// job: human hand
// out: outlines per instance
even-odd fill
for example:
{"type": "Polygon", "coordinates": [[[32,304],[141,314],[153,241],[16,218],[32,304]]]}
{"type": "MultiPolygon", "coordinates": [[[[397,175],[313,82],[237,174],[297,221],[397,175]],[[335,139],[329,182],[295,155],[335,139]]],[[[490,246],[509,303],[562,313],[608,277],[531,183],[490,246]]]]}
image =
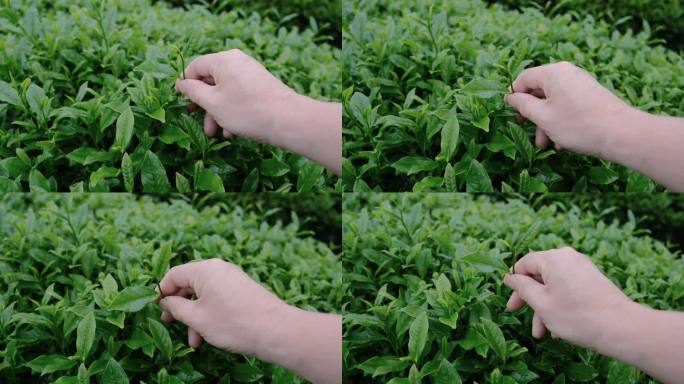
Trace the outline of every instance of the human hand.
{"type": "Polygon", "coordinates": [[[627,310],[633,303],[607,278],[597,268],[588,257],[566,246],[565,248],[530,253],[519,260],[514,266],[514,274],[505,275],[504,283],[514,291],[507,304],[508,310],[515,311],[521,308],[527,303],[534,311],[532,326],[532,335],[536,338],[542,338],[548,328],[553,335],[579,345],[599,350],[609,343],[606,339],[606,330],[613,328],[622,321],[627,310]]]}
{"type": "Polygon", "coordinates": [[[238,267],[219,258],[185,264],[171,268],[158,285],[163,297],[159,302],[163,310],[162,321],[178,320],[188,326],[188,342],[194,348],[198,348],[203,340],[217,347],[238,353],[254,355],[262,360],[278,364],[315,383],[326,383],[337,384],[341,382],[342,358],[342,325],[341,316],[305,311],[287,304],[253,280],[238,267]],[[192,295],[196,296],[195,301],[187,298],[192,295]]]}
{"type": "Polygon", "coordinates": [[[523,118],[527,118],[537,125],[536,138],[536,145],[541,148],[547,147],[551,139],[559,149],[565,148],[578,152],[605,158],[613,135],[621,135],[619,131],[636,111],[618,98],[600,84],[586,71],[568,62],[561,62],[527,69],[512,83],[514,93],[506,96],[505,102],[520,112],[523,118]]]}
{"type": "Polygon", "coordinates": [[[340,103],[318,101],[298,94],[279,80],[254,59],[239,49],[197,57],[185,70],[185,79],[176,81],[176,90],[188,97],[193,103],[205,110],[204,133],[212,138],[220,130],[226,139],[234,134],[295,152],[320,164],[337,174],[341,175],[341,151],[342,109],[340,103]]]}
{"type": "Polygon", "coordinates": [[[274,76],[252,57],[237,49],[201,56],[192,61],[185,71],[185,79],[176,81],[176,90],[184,94],[194,103],[206,111],[204,126],[205,134],[212,137],[221,129],[225,139],[235,134],[248,138],[268,142],[273,134],[280,110],[295,102],[298,95],[274,76]]]}
{"type": "Polygon", "coordinates": [[[162,320],[169,322],[175,319],[188,326],[188,344],[194,348],[198,348],[203,339],[216,347],[239,353],[260,356],[264,354],[259,348],[268,344],[268,339],[286,310],[287,305],[248,276],[237,266],[219,259],[212,259],[172,267],[159,284],[164,298],[159,301],[163,309],[162,320]],[[198,298],[192,301],[187,298],[193,294],[198,298]]]}

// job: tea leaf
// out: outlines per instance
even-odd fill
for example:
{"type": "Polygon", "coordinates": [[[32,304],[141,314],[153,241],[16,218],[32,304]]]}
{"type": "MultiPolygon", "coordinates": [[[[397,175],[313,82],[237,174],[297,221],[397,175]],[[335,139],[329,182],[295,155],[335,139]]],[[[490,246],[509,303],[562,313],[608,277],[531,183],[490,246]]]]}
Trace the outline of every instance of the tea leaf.
{"type": "Polygon", "coordinates": [[[158,157],[152,152],[148,150],[144,156],[141,168],[141,176],[144,193],[169,192],[170,188],[169,182],[164,167],[158,157]]]}
{"type": "Polygon", "coordinates": [[[127,287],[117,294],[109,306],[109,310],[117,310],[127,312],[135,312],[139,311],[147,304],[155,301],[157,297],[156,292],[152,289],[144,287],[127,287]]]}
{"type": "Polygon", "coordinates": [[[414,320],[411,325],[409,331],[409,340],[408,345],[409,355],[414,362],[418,362],[428,341],[428,332],[429,326],[427,314],[425,311],[421,311],[414,320]]]}
{"type": "Polygon", "coordinates": [[[95,317],[93,312],[89,312],[79,323],[77,330],[77,336],[76,345],[77,353],[81,359],[81,361],[85,361],[92,347],[95,340],[96,328],[96,324],[95,317]]]}

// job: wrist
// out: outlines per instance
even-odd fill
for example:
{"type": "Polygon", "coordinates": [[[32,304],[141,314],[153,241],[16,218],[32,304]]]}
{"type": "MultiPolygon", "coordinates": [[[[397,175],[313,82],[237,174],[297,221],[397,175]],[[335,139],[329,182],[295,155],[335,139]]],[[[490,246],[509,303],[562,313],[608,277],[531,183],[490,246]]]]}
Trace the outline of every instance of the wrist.
{"type": "Polygon", "coordinates": [[[602,354],[615,358],[632,365],[636,365],[645,358],[648,353],[644,348],[640,336],[649,326],[649,320],[653,315],[654,310],[632,301],[627,301],[609,320],[605,325],[602,333],[602,337],[598,337],[593,349],[602,354]]]}
{"type": "Polygon", "coordinates": [[[642,151],[639,151],[643,144],[644,127],[648,127],[653,116],[630,106],[625,106],[626,108],[614,116],[608,123],[606,128],[607,136],[604,146],[600,154],[600,158],[632,168],[634,168],[634,164],[641,162],[642,151]]]}

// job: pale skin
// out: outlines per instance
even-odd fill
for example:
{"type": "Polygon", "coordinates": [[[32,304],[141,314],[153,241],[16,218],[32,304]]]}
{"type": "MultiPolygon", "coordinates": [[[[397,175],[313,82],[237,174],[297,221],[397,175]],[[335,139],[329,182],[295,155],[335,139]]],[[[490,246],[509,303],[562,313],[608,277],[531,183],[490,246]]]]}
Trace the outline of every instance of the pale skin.
{"type": "Polygon", "coordinates": [[[253,280],[237,266],[220,259],[211,259],[172,267],[159,284],[163,297],[159,302],[163,310],[162,320],[168,322],[176,320],[188,325],[188,344],[194,348],[199,348],[203,340],[219,348],[237,353],[253,355],[262,360],[280,365],[314,383],[337,384],[342,381],[342,321],[339,315],[306,311],[287,304],[253,280]]]}
{"type": "Polygon", "coordinates": [[[570,63],[563,62],[527,69],[512,84],[514,93],[507,95],[505,101],[520,113],[523,118],[527,118],[537,125],[536,146],[546,148],[552,140],[558,149],[562,148],[594,156],[629,167],[649,177],[673,191],[684,191],[684,142],[684,118],[652,115],[631,107],[598,83],[589,73],[570,63]]]}
{"type": "Polygon", "coordinates": [[[275,77],[260,63],[242,51],[235,49],[229,51],[201,56],[192,61],[185,70],[185,79],[176,81],[176,89],[205,111],[204,130],[206,135],[212,137],[220,133],[227,139],[234,135],[262,142],[300,154],[325,167],[339,176],[341,172],[342,108],[341,103],[323,102],[298,94],[275,77]]]}
{"type": "Polygon", "coordinates": [[[532,335],[536,338],[542,338],[548,329],[554,336],[594,350],[600,353],[623,361],[641,369],[650,375],[666,383],[680,383],[684,381],[684,367],[681,363],[681,358],[684,354],[684,313],[652,309],[634,302],[621,292],[608,278],[603,275],[587,256],[567,247],[546,251],[530,253],[519,260],[514,267],[515,273],[506,275],[503,282],[514,291],[507,304],[508,310],[517,311],[526,304],[533,308],[532,335]]]}

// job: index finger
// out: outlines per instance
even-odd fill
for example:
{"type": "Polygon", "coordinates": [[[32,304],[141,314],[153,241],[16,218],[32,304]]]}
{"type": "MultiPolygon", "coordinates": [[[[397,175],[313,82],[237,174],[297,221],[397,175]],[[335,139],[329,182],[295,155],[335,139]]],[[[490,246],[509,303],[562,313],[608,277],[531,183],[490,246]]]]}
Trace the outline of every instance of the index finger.
{"type": "Polygon", "coordinates": [[[173,295],[178,291],[182,289],[194,289],[194,285],[196,268],[196,263],[191,263],[175,266],[170,269],[162,279],[159,284],[159,288],[161,289],[161,293],[165,296],[173,295]]]}
{"type": "Polygon", "coordinates": [[[217,58],[217,54],[208,54],[199,57],[193,60],[187,67],[185,71],[185,78],[188,79],[201,80],[204,78],[214,77],[216,66],[217,58]]]}
{"type": "Polygon", "coordinates": [[[529,276],[537,276],[535,275],[543,276],[544,263],[546,263],[546,259],[557,250],[548,250],[544,251],[533,252],[529,253],[521,258],[516,262],[514,266],[514,270],[516,274],[521,274],[529,276]]]}
{"type": "Polygon", "coordinates": [[[526,69],[515,79],[512,85],[513,87],[513,91],[517,93],[530,93],[535,90],[544,90],[544,86],[550,75],[550,64],[526,69]]]}

